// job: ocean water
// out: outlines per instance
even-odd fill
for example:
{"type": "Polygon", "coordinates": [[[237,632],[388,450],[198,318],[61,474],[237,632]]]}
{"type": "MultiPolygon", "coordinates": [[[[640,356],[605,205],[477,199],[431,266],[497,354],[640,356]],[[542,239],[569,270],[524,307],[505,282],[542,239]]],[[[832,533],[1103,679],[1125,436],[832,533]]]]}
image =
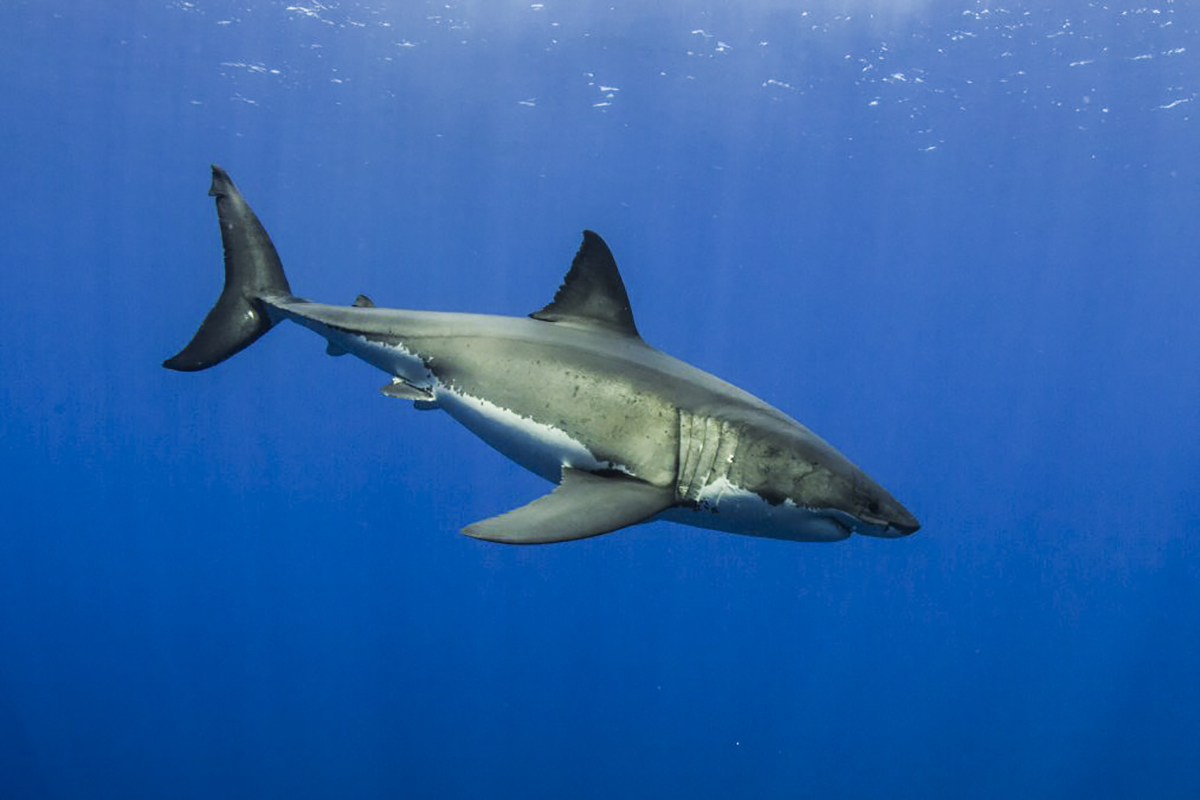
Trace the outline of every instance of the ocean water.
{"type": "Polygon", "coordinates": [[[0,798],[653,797],[1190,798],[1200,796],[1200,549],[1200,312],[1199,6],[1193,3],[754,0],[743,2],[276,2],[9,0],[0,3],[0,98],[4,175],[0,206],[0,798]],[[586,227],[603,234],[620,263],[640,330],[650,343],[756,393],[817,431],[876,477],[923,521],[914,537],[817,545],[755,539],[657,523],[571,544],[517,549],[470,540],[457,529],[538,497],[548,488],[439,413],[418,413],[377,393],[386,376],[352,359],[329,359],[310,332],[284,325],[222,366],[194,375],[159,366],[186,342],[220,290],[221,250],[207,179],[211,162],[226,167],[270,230],[298,294],[345,304],[364,291],[382,306],[525,315],[551,299],[586,227]]]}

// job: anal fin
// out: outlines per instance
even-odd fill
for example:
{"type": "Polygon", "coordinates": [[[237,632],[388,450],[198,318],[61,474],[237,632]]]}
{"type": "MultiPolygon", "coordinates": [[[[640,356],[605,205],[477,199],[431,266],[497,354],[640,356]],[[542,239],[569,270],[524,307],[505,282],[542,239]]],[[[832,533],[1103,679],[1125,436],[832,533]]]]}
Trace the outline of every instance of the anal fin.
{"type": "Polygon", "coordinates": [[[622,474],[600,475],[567,467],[559,484],[552,492],[507,513],[472,524],[463,529],[464,533],[477,539],[512,544],[542,544],[577,540],[610,532],[645,521],[673,505],[675,501],[674,490],[670,487],[658,487],[622,474]]]}

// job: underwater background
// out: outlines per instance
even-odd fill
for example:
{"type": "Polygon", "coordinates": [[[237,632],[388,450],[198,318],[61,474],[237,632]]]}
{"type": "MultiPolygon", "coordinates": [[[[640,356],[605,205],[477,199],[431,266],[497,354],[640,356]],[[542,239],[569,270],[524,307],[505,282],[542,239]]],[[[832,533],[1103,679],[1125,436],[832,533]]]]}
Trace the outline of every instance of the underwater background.
{"type": "Polygon", "coordinates": [[[1183,2],[900,0],[287,2],[6,0],[0,1],[0,219],[0,798],[648,797],[1200,797],[1200,310],[1199,4],[1183,2]],[[915,536],[817,545],[754,539],[659,522],[576,543],[520,549],[470,540],[458,528],[525,503],[549,488],[452,422],[379,395],[386,376],[353,359],[330,359],[310,332],[285,325],[217,369],[189,376],[159,366],[186,343],[220,290],[222,253],[208,180],[211,162],[227,168],[274,238],[297,294],[343,304],[365,291],[381,306],[526,315],[551,299],[586,227],[604,235],[621,266],[639,328],[648,342],[752,391],[817,431],[884,485],[924,523],[915,536]]]}

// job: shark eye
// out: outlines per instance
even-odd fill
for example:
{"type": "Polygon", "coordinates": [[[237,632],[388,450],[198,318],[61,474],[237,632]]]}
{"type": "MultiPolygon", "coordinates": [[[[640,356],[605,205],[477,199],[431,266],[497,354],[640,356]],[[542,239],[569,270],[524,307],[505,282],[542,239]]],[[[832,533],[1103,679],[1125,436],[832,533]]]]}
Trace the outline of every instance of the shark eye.
{"type": "Polygon", "coordinates": [[[867,507],[868,511],[873,514],[878,514],[880,510],[879,501],[873,498],[869,500],[867,507]]]}

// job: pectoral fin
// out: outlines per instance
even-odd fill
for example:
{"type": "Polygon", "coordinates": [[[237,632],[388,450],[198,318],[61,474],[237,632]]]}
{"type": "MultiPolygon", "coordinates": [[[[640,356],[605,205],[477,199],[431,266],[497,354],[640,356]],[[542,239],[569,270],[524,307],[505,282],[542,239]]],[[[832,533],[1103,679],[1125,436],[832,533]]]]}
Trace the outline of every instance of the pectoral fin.
{"type": "Polygon", "coordinates": [[[465,534],[483,540],[513,544],[539,544],[577,540],[606,533],[647,520],[674,504],[674,489],[655,486],[625,475],[599,475],[571,468],[564,468],[562,481],[552,492],[526,505],[498,516],[474,523],[463,530],[465,534]]]}

